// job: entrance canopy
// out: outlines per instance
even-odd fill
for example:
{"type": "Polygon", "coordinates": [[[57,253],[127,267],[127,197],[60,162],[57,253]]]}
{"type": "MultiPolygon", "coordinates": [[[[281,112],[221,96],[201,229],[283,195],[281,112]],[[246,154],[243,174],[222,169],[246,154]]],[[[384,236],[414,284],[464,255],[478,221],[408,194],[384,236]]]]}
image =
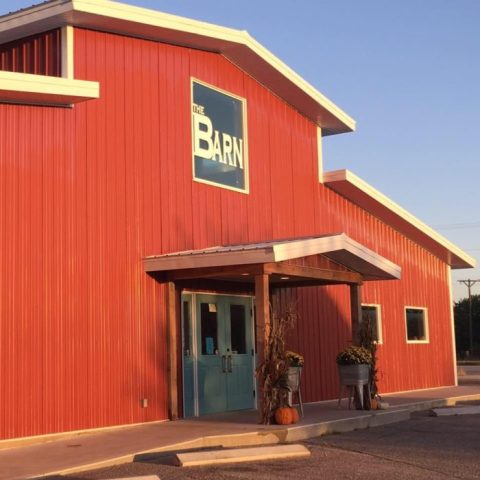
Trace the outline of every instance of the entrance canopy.
{"type": "Polygon", "coordinates": [[[259,362],[263,361],[270,328],[270,299],[271,291],[282,288],[332,284],[348,284],[350,289],[352,341],[358,341],[359,324],[361,320],[361,300],[360,285],[367,280],[384,280],[400,278],[400,267],[342,233],[332,235],[207,248],[202,250],[192,250],[144,258],[144,269],[158,281],[167,284],[166,293],[167,315],[168,353],[169,413],[171,419],[178,418],[181,397],[178,386],[179,370],[179,354],[181,315],[181,296],[182,288],[212,289],[213,291],[244,290],[254,293],[256,306],[255,321],[256,350],[259,362]]]}
{"type": "Polygon", "coordinates": [[[144,258],[145,271],[155,273],[158,280],[171,281],[206,278],[213,280],[231,281],[251,283],[255,275],[267,273],[270,277],[270,285],[295,286],[338,283],[359,284],[366,280],[384,280],[400,278],[400,267],[342,233],[333,235],[216,247],[199,250],[192,250],[144,258]]]}

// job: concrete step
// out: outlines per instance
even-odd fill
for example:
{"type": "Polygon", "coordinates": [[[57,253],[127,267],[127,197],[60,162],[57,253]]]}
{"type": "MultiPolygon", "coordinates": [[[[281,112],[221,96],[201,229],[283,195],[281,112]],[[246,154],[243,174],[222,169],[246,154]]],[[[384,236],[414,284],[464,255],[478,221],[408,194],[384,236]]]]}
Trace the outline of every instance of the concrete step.
{"type": "Polygon", "coordinates": [[[299,458],[305,457],[310,455],[310,451],[302,445],[293,444],[282,445],[248,448],[241,448],[224,450],[224,449],[208,451],[180,453],[176,455],[176,464],[183,467],[233,463],[257,461],[262,460],[299,458]]]}
{"type": "Polygon", "coordinates": [[[148,475],[146,476],[142,476],[128,477],[116,478],[106,479],[109,480],[160,480],[158,476],[156,475],[148,475]]]}
{"type": "Polygon", "coordinates": [[[480,414],[480,405],[470,406],[465,406],[451,407],[432,409],[434,416],[444,416],[465,415],[480,414]]]}

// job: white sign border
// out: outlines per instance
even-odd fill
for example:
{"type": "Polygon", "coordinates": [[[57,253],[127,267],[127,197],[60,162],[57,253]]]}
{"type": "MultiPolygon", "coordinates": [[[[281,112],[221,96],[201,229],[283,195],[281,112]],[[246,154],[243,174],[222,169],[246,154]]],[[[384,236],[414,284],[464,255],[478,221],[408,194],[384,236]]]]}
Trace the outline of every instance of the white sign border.
{"type": "Polygon", "coordinates": [[[245,194],[250,194],[249,169],[249,160],[247,120],[247,99],[236,95],[200,80],[192,76],[190,79],[191,100],[190,105],[191,129],[192,166],[192,176],[194,181],[205,184],[245,194]],[[193,84],[196,83],[238,100],[242,103],[242,123],[243,133],[244,155],[244,164],[245,188],[243,189],[232,187],[224,184],[203,179],[195,176],[195,164],[194,143],[193,139],[194,133],[193,117],[192,112],[194,100],[193,97],[193,84]]]}

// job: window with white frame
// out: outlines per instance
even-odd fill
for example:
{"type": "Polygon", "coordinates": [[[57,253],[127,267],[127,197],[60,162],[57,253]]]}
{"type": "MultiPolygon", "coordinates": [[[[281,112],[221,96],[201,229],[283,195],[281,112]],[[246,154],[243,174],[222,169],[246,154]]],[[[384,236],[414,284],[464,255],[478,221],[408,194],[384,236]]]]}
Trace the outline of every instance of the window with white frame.
{"type": "Polygon", "coordinates": [[[381,318],[381,306],[376,304],[362,304],[362,323],[373,330],[373,337],[379,344],[383,343],[382,327],[381,318]]]}
{"type": "Polygon", "coordinates": [[[420,307],[405,307],[406,328],[407,338],[407,342],[412,343],[426,343],[429,341],[428,334],[428,328],[427,309],[420,307]]]}

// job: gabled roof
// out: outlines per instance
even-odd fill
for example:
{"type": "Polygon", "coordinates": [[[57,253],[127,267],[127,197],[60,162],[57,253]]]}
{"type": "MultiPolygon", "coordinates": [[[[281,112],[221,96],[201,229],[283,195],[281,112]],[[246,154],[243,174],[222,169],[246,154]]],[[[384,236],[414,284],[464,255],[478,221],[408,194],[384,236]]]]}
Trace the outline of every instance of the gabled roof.
{"type": "Polygon", "coordinates": [[[342,233],[334,235],[286,240],[280,240],[266,242],[213,247],[199,250],[192,250],[148,257],[144,258],[144,269],[148,272],[170,271],[175,270],[269,263],[281,262],[313,255],[322,255],[362,275],[365,280],[373,280],[396,279],[400,278],[401,268],[395,264],[342,233]]]}
{"type": "Polygon", "coordinates": [[[475,260],[451,242],[370,185],[348,170],[331,171],[324,174],[324,184],[392,227],[441,259],[455,269],[475,267],[475,260]]]}
{"type": "Polygon", "coordinates": [[[260,44],[245,31],[232,29],[116,2],[104,0],[53,0],[35,6],[5,15],[0,17],[0,44],[52,29],[70,25],[92,29],[117,33],[218,53],[222,55],[254,78],[297,110],[322,128],[323,135],[348,132],[355,130],[355,121],[280,60],[260,44]]]}

